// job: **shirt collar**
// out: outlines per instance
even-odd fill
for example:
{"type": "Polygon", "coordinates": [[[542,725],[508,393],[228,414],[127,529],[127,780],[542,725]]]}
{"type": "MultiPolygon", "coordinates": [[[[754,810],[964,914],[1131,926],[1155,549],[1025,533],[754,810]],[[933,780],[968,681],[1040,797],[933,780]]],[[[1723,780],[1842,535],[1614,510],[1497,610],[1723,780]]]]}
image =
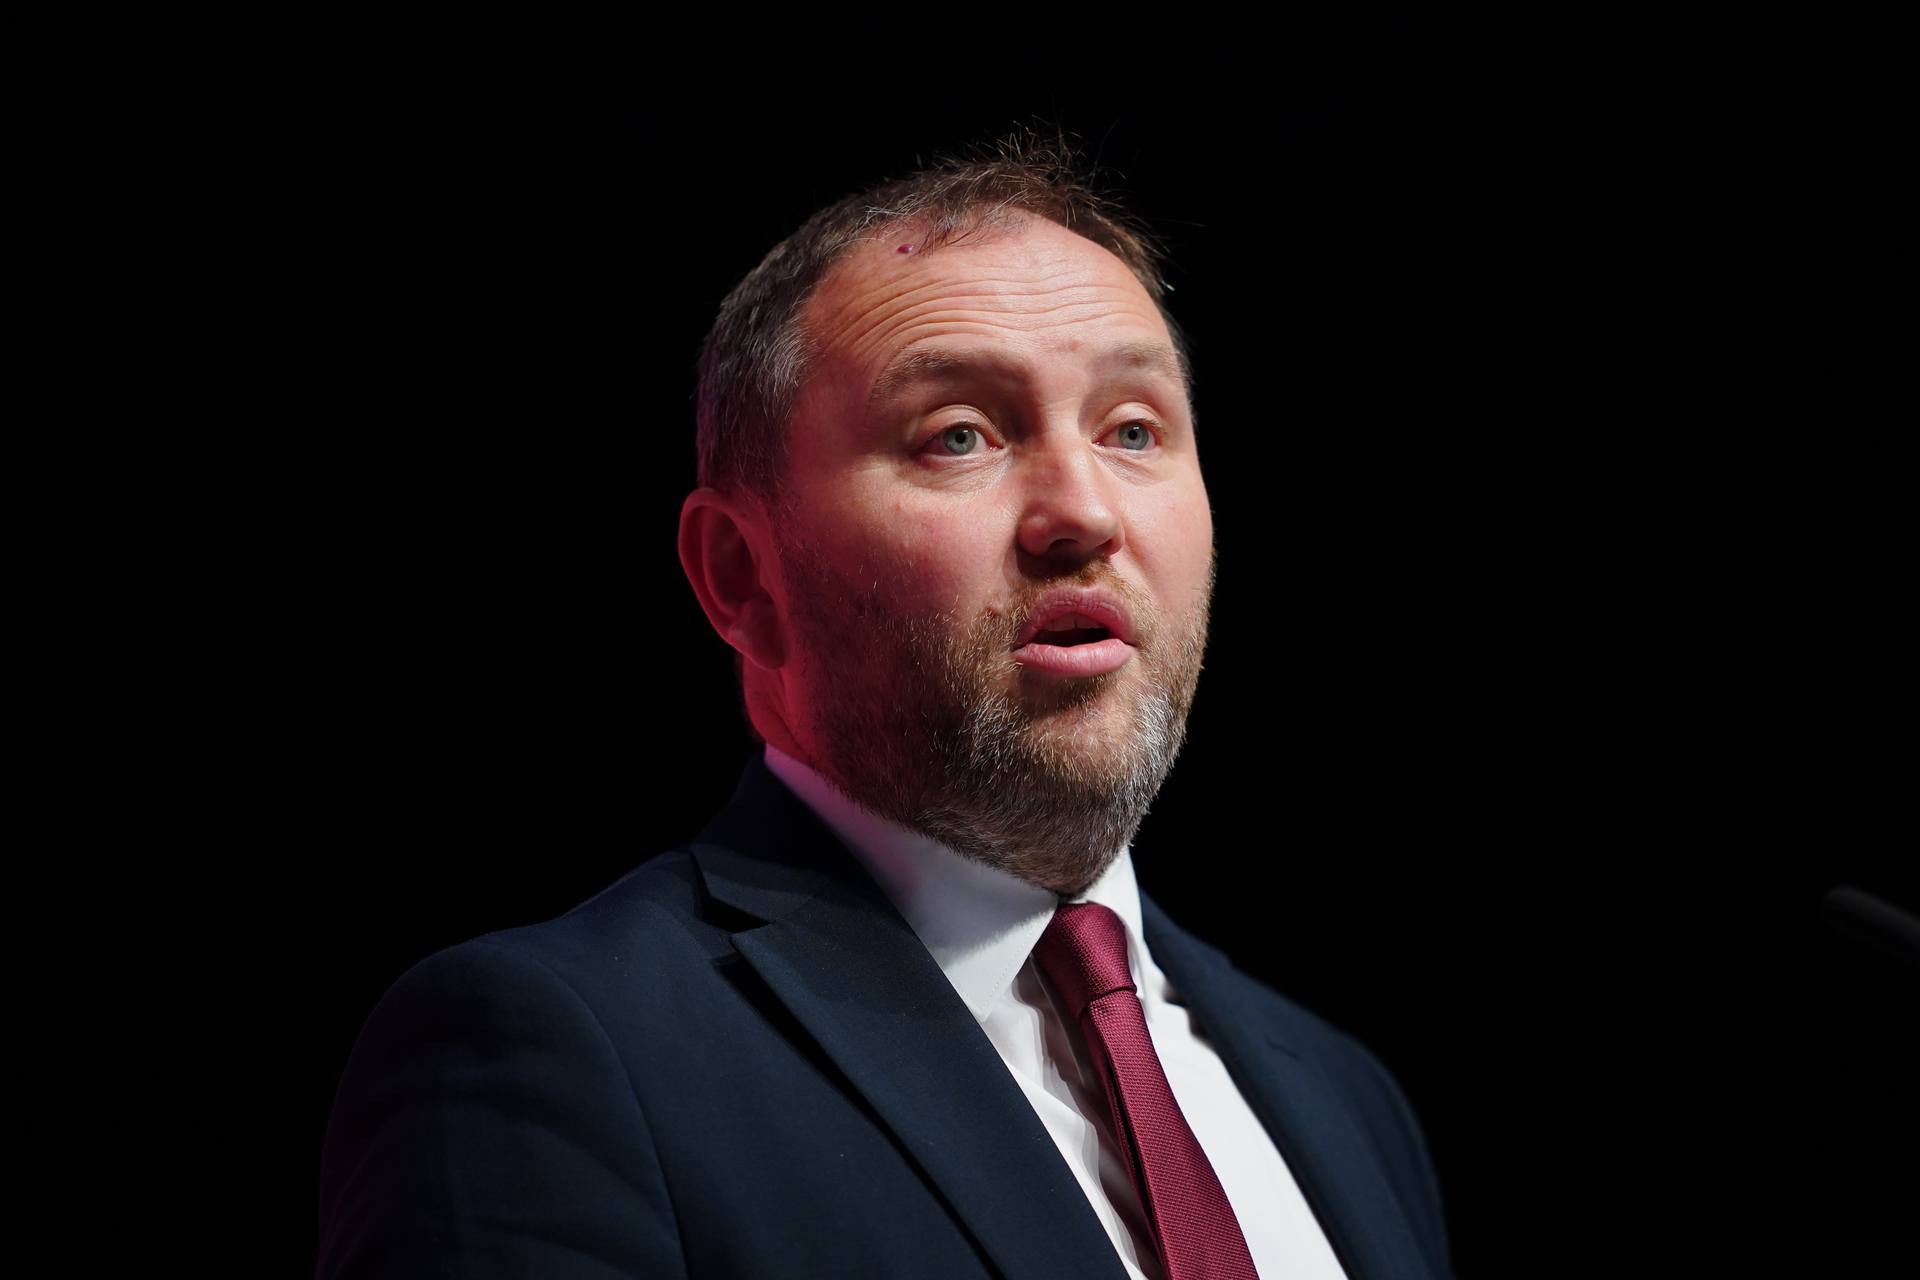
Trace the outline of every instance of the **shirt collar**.
{"type": "Polygon", "coordinates": [[[944,844],[862,808],[812,768],[767,743],[765,764],[855,853],[914,930],[976,1019],[984,1023],[993,1006],[1006,994],[1062,901],[1096,902],[1111,908],[1125,924],[1136,987],[1141,984],[1145,954],[1141,901],[1129,847],[1123,845],[1101,876],[1083,893],[1067,900],[1005,872],[965,857],[944,844]]]}

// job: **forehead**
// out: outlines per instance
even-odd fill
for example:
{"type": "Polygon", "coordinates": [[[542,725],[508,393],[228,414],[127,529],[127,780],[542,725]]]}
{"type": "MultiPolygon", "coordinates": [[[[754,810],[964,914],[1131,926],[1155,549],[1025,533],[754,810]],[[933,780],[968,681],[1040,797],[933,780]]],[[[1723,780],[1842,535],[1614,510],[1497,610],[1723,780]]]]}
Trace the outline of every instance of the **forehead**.
{"type": "Polygon", "coordinates": [[[917,229],[909,227],[879,232],[850,251],[825,278],[802,310],[803,321],[814,339],[819,374],[843,393],[864,398],[868,387],[898,352],[961,347],[1030,348],[1034,355],[1050,358],[1078,353],[1105,358],[1120,347],[1130,348],[1136,359],[1149,348],[1171,349],[1170,337],[1157,306],[1127,265],[1110,251],[1048,220],[1027,216],[1011,227],[981,230],[934,250],[921,250],[917,229]]]}

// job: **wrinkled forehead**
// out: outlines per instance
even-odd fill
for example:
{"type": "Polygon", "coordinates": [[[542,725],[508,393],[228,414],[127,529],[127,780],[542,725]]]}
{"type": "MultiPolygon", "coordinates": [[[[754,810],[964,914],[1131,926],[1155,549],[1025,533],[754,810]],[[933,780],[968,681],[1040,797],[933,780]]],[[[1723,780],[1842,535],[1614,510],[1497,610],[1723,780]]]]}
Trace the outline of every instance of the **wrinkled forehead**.
{"type": "Polygon", "coordinates": [[[1073,337],[1096,326],[1114,332],[1130,330],[1137,341],[1171,343],[1161,311],[1128,266],[1111,251],[1047,219],[1026,215],[972,227],[951,242],[928,248],[923,228],[910,223],[876,230],[857,244],[828,272],[801,310],[813,357],[810,381],[830,381],[837,396],[862,396],[893,355],[911,345],[942,340],[1000,342],[1047,337],[1073,337]]]}

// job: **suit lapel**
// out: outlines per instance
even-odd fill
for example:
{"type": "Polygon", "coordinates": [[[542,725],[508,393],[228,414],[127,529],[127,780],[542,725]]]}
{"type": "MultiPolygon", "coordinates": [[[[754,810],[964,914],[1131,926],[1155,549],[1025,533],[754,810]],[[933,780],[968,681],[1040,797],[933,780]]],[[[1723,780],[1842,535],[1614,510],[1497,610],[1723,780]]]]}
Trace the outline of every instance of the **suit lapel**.
{"type": "Polygon", "coordinates": [[[858,861],[756,755],[748,764],[730,804],[691,846],[709,891],[716,899],[767,922],[732,933],[733,946],[835,1063],[939,1190],[988,1256],[1009,1280],[1053,1280],[1061,1275],[1124,1278],[1124,1269],[1081,1188],[998,1054],[917,936],[858,861]]]}
{"type": "Polygon", "coordinates": [[[1278,1148],[1319,1221],[1350,1280],[1398,1280],[1431,1275],[1411,1228],[1359,1126],[1341,1102],[1320,1066],[1298,1048],[1306,1039],[1262,1008],[1250,983],[1222,954],[1181,929],[1143,892],[1143,927],[1152,955],[1196,1017],[1240,1090],[1278,1148]]]}

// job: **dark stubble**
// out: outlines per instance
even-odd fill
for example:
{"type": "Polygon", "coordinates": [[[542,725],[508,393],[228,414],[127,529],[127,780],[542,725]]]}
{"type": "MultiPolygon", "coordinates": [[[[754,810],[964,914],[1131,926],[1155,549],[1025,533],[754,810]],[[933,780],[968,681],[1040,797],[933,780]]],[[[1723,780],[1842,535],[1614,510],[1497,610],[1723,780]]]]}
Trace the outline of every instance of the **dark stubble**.
{"type": "Polygon", "coordinates": [[[1202,665],[1214,582],[1213,550],[1198,603],[1185,618],[1163,616],[1102,559],[1047,581],[1036,581],[1006,606],[967,620],[952,612],[902,613],[903,583],[883,566],[866,565],[842,574],[830,558],[791,538],[780,551],[795,641],[814,694],[810,728],[816,768],[853,801],[972,858],[1070,898],[1085,890],[1133,838],[1180,752],[1202,665]],[[1053,680],[1022,673],[1010,656],[1018,628],[1043,592],[1064,585],[1106,588],[1126,601],[1137,632],[1134,660],[1119,670],[1095,677],[1053,680]]]}

